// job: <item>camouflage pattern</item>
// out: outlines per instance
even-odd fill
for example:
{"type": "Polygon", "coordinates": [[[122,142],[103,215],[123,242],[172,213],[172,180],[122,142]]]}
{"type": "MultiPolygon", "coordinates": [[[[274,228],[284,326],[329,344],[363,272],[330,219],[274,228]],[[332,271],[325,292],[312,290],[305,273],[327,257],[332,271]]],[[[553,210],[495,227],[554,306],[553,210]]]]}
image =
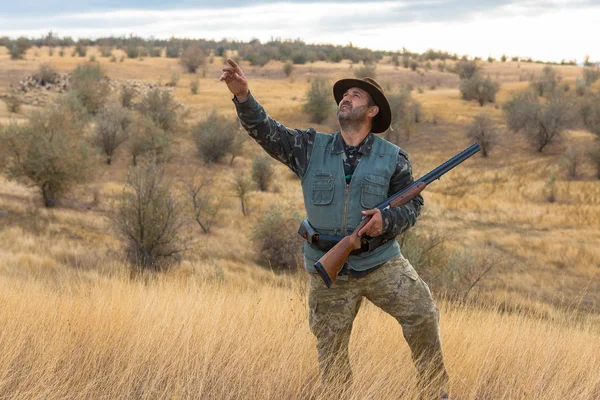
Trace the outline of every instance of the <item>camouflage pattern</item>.
{"type": "Polygon", "coordinates": [[[317,339],[318,361],[323,382],[351,381],[352,375],[348,354],[348,348],[353,321],[357,315],[363,296],[392,316],[401,324],[404,336],[410,348],[420,381],[436,397],[445,392],[445,387],[448,379],[443,361],[439,329],[439,312],[433,301],[429,288],[406,259],[401,254],[359,280],[351,277],[346,281],[336,280],[328,290],[319,275],[310,273],[309,306],[309,322],[311,331],[317,339]]]}
{"type": "MultiPolygon", "coordinates": [[[[305,130],[288,128],[271,118],[250,92],[247,100],[241,104],[236,98],[233,99],[241,124],[249,134],[270,156],[288,166],[298,177],[302,178],[307,170],[315,138],[316,131],[311,128],[305,130]]],[[[389,209],[382,211],[383,229],[383,234],[392,237],[399,235],[415,223],[418,216],[420,208],[423,204],[423,199],[420,195],[403,206],[389,209]]],[[[340,134],[334,145],[335,149],[344,151],[346,162],[344,164],[345,174],[351,176],[359,161],[361,156],[370,153],[374,138],[374,133],[370,133],[358,147],[346,146],[340,134]]],[[[390,179],[389,195],[396,193],[409,185],[413,182],[412,169],[407,155],[404,151],[400,150],[395,172],[390,179]]]]}

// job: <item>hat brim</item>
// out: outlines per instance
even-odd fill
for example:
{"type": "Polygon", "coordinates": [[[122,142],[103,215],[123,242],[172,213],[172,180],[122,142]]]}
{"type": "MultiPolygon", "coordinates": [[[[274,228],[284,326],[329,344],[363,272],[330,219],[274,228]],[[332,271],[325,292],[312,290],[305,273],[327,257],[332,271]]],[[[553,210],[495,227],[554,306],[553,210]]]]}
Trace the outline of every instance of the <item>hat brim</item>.
{"type": "Polygon", "coordinates": [[[343,97],[344,93],[349,89],[353,87],[357,87],[364,90],[370,94],[376,104],[379,108],[379,113],[373,118],[371,130],[374,133],[381,133],[386,131],[389,127],[391,123],[391,108],[384,94],[375,86],[363,80],[348,78],[346,79],[342,79],[336,82],[333,87],[333,92],[335,100],[338,105],[343,97]]]}

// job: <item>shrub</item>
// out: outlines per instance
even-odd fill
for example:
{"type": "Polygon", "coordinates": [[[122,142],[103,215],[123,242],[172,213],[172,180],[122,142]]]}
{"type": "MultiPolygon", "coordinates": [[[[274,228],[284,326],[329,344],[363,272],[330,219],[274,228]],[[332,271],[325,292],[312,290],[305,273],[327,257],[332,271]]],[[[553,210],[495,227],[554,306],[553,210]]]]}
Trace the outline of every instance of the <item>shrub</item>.
{"type": "Polygon", "coordinates": [[[391,92],[387,97],[392,113],[392,120],[389,130],[385,133],[385,137],[389,140],[395,143],[399,142],[402,134],[406,135],[407,139],[410,139],[411,134],[415,128],[415,112],[414,101],[409,90],[405,89],[398,92],[391,92]]]}
{"type": "Polygon", "coordinates": [[[266,156],[258,156],[253,159],[252,166],[252,178],[257,188],[261,191],[267,191],[273,179],[275,173],[275,169],[271,161],[270,157],[266,156]]]}
{"type": "Polygon", "coordinates": [[[354,69],[355,77],[360,79],[361,78],[369,77],[374,78],[376,77],[376,65],[371,63],[367,63],[362,66],[354,69]]]}
{"type": "Polygon", "coordinates": [[[134,119],[130,126],[128,131],[127,150],[131,156],[133,165],[136,166],[139,157],[144,156],[149,156],[149,158],[159,161],[163,161],[167,159],[170,145],[170,142],[164,131],[155,125],[153,121],[148,118],[143,117],[139,117],[134,119]]]}
{"type": "Polygon", "coordinates": [[[199,86],[199,80],[197,79],[195,79],[190,82],[190,90],[193,95],[197,95],[198,94],[199,86]]]}
{"type": "Polygon", "coordinates": [[[333,108],[334,103],[332,102],[331,87],[330,83],[325,77],[318,76],[311,80],[311,87],[306,94],[306,99],[302,109],[309,114],[312,122],[321,123],[327,119],[333,108]]]}
{"type": "Polygon", "coordinates": [[[34,74],[34,79],[43,85],[47,83],[53,84],[57,82],[59,78],[59,73],[49,64],[45,63],[41,64],[36,74],[34,74]]]}
{"type": "Polygon", "coordinates": [[[86,57],[87,53],[87,46],[82,43],[83,42],[78,42],[76,45],[74,52],[74,53],[80,57],[86,57]]]}
{"type": "Polygon", "coordinates": [[[184,234],[185,222],[181,204],[176,201],[172,189],[172,183],[164,176],[164,169],[151,162],[142,166],[130,169],[127,178],[127,184],[118,203],[114,207],[110,215],[110,220],[120,236],[125,246],[126,257],[132,266],[132,273],[144,271],[158,272],[167,270],[180,261],[180,256],[187,248],[189,240],[184,234]]]}
{"type": "Polygon", "coordinates": [[[580,112],[585,127],[590,131],[595,134],[600,138],[600,93],[596,93],[595,95],[588,96],[584,101],[581,107],[580,112]]]}
{"type": "Polygon", "coordinates": [[[150,57],[156,58],[162,56],[162,47],[152,47],[150,50],[150,57]]]}
{"type": "Polygon", "coordinates": [[[283,71],[286,77],[290,78],[294,70],[294,64],[288,61],[283,65],[283,71]]]}
{"type": "Polygon", "coordinates": [[[112,51],[112,46],[100,46],[99,49],[101,56],[105,58],[113,56],[112,51]]]}
{"type": "Polygon", "coordinates": [[[140,102],[138,107],[141,114],[153,121],[155,125],[167,133],[173,132],[179,129],[181,125],[180,116],[180,105],[174,99],[170,92],[169,92],[157,88],[147,92],[140,102]]]}
{"type": "Polygon", "coordinates": [[[455,66],[454,71],[459,75],[460,79],[468,79],[473,77],[478,74],[481,68],[475,60],[471,61],[464,59],[457,62],[455,66]]]}
{"type": "Polygon", "coordinates": [[[237,120],[221,116],[217,112],[215,108],[206,119],[199,121],[192,129],[192,136],[195,141],[200,157],[205,163],[215,163],[231,151],[235,141],[236,132],[239,130],[237,120]]]}
{"type": "Polygon", "coordinates": [[[173,72],[171,75],[170,79],[165,86],[170,87],[176,87],[180,79],[180,75],[176,72],[173,72]]]}
{"type": "Polygon", "coordinates": [[[139,49],[137,45],[135,44],[131,44],[127,46],[127,48],[126,53],[128,58],[130,58],[134,59],[138,57],[140,53],[139,54],[139,49]]]}
{"type": "Polygon", "coordinates": [[[467,127],[466,134],[468,138],[477,142],[481,148],[481,153],[483,157],[487,157],[494,144],[496,143],[498,129],[491,118],[487,115],[482,113],[476,116],[471,124],[467,127]]]}
{"type": "Polygon", "coordinates": [[[73,71],[69,80],[70,88],[89,113],[95,115],[100,109],[104,103],[109,93],[109,86],[108,81],[104,73],[99,64],[95,63],[88,63],[76,67],[73,71]]]}
{"type": "Polygon", "coordinates": [[[411,61],[410,62],[410,68],[412,71],[416,71],[419,65],[417,62],[418,61],[413,60],[411,61]]]}
{"type": "Polygon", "coordinates": [[[183,52],[180,59],[180,64],[186,68],[189,73],[195,73],[199,67],[204,65],[206,61],[206,57],[203,50],[198,46],[191,46],[186,49],[183,52]]]}
{"type": "Polygon", "coordinates": [[[583,81],[586,87],[587,86],[591,86],[600,76],[600,69],[596,68],[595,69],[589,68],[584,68],[583,71],[583,81]]]}
{"type": "Polygon", "coordinates": [[[58,104],[53,104],[46,109],[39,111],[34,111],[26,125],[11,124],[2,130],[2,145],[7,155],[7,170],[9,179],[21,180],[39,189],[46,207],[53,207],[60,198],[75,184],[85,180],[89,166],[88,149],[81,134],[82,127],[75,115],[65,106],[58,104]]]}
{"type": "Polygon", "coordinates": [[[470,78],[461,80],[460,91],[463,99],[468,101],[475,100],[482,106],[487,102],[494,103],[496,94],[499,90],[500,85],[496,82],[492,81],[488,76],[485,80],[477,74],[470,78]]]}
{"type": "Polygon", "coordinates": [[[298,213],[290,209],[283,209],[278,206],[271,206],[266,212],[263,217],[256,222],[253,227],[251,236],[251,240],[257,244],[259,255],[259,264],[276,272],[291,271],[295,271],[302,265],[299,249],[301,245],[301,239],[297,232],[297,227],[300,221],[298,213]]]}
{"type": "Polygon", "coordinates": [[[31,41],[24,37],[20,37],[10,43],[9,50],[12,60],[18,59],[22,59],[25,53],[31,46],[31,41]]]}
{"type": "Polygon", "coordinates": [[[514,132],[522,132],[540,154],[546,146],[560,138],[564,130],[573,128],[577,121],[577,111],[574,99],[563,92],[555,91],[550,97],[546,103],[542,104],[536,94],[528,91],[515,94],[512,99],[505,103],[503,107],[507,127],[514,132]]]}
{"type": "Polygon", "coordinates": [[[123,107],[127,108],[131,108],[133,105],[133,100],[135,97],[137,93],[135,87],[129,86],[124,84],[121,86],[120,97],[120,102],[123,107]]]}
{"type": "Polygon", "coordinates": [[[548,95],[553,93],[557,87],[558,83],[558,77],[557,73],[555,69],[549,66],[545,66],[543,70],[542,75],[539,80],[532,80],[531,85],[532,89],[536,92],[538,96],[543,96],[548,95]]]}
{"type": "Polygon", "coordinates": [[[165,54],[167,58],[179,58],[180,54],[181,48],[179,44],[174,42],[169,42],[166,47],[166,49],[165,54]]]}
{"type": "Polygon", "coordinates": [[[101,150],[106,157],[106,164],[110,165],[115,151],[119,146],[127,140],[129,127],[133,121],[131,113],[119,103],[107,103],[97,115],[94,133],[94,142],[101,150]]]}
{"type": "Polygon", "coordinates": [[[8,96],[4,98],[3,99],[6,105],[7,109],[10,113],[19,113],[21,108],[22,103],[20,99],[17,97],[13,95],[14,96],[8,96]]]}

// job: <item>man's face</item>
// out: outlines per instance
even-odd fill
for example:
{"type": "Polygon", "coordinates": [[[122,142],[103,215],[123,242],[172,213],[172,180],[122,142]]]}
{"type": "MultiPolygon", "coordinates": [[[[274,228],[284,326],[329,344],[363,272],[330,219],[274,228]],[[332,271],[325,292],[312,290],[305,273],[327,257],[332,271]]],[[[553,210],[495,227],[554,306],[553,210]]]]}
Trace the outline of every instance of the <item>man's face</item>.
{"type": "Polygon", "coordinates": [[[355,123],[362,123],[367,119],[367,115],[369,111],[369,94],[361,88],[349,88],[344,94],[339,104],[337,116],[340,123],[346,122],[355,123]]]}

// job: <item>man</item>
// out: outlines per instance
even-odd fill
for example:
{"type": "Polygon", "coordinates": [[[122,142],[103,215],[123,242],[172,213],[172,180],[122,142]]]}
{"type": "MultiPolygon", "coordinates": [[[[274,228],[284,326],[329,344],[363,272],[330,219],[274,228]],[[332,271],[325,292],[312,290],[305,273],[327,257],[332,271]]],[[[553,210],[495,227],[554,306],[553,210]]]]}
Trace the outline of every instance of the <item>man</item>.
{"type": "Polygon", "coordinates": [[[425,397],[444,398],[447,375],[444,366],[438,328],[439,314],[433,302],[429,289],[402,254],[395,237],[414,225],[423,201],[421,195],[401,207],[379,211],[376,205],[413,182],[411,167],[406,154],[398,147],[374,135],[387,131],[391,122],[390,107],[380,86],[372,79],[342,79],[334,84],[333,91],[338,107],[337,115],[341,130],[330,135],[319,133],[312,129],[289,129],[269,117],[249,91],[247,79],[238,65],[230,59],[220,78],[231,91],[240,121],[249,134],[273,157],[291,168],[301,179],[305,206],[309,222],[320,235],[345,236],[352,232],[364,216],[371,216],[371,220],[359,233],[377,246],[371,251],[351,255],[333,285],[328,289],[314,268],[314,264],[327,250],[305,242],[303,248],[306,269],[310,272],[309,321],[311,331],[316,337],[320,372],[323,382],[352,381],[348,355],[348,347],[352,325],[363,296],[398,320],[411,350],[425,397]]]}

